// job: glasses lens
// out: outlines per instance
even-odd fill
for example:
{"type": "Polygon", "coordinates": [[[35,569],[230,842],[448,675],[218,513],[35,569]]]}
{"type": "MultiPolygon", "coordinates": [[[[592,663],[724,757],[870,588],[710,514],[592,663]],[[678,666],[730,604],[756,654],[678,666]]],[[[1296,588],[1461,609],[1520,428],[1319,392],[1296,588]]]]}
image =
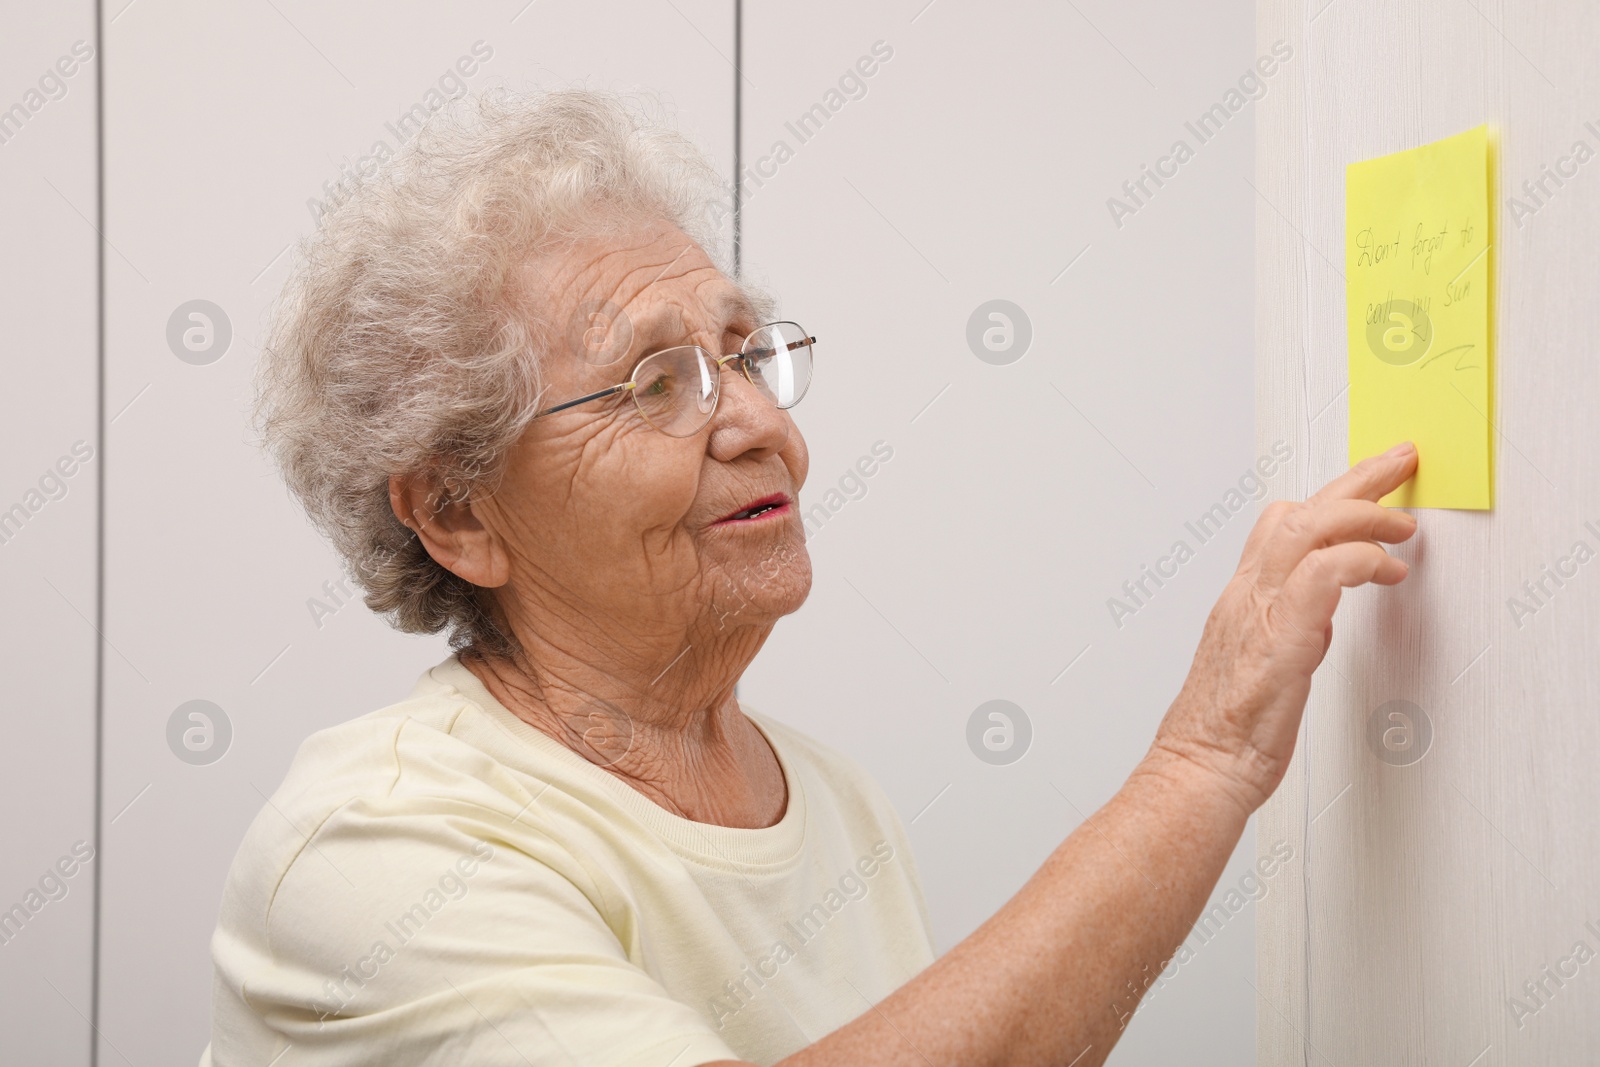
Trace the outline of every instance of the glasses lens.
{"type": "Polygon", "coordinates": [[[802,399],[810,384],[812,369],[812,349],[807,334],[796,323],[784,321],[764,326],[752,333],[745,341],[743,353],[751,381],[780,408],[791,408],[802,399]]]}
{"type": "Polygon", "coordinates": [[[686,346],[655,353],[641,362],[635,372],[632,396],[641,413],[657,429],[671,436],[691,436],[706,423],[715,407],[718,390],[718,370],[708,354],[698,347],[686,346]]]}

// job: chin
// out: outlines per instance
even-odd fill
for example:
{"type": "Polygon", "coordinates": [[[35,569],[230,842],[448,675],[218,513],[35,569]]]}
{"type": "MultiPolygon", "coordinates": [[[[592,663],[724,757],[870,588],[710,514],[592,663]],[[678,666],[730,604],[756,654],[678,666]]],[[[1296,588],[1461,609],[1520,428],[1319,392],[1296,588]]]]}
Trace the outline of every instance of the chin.
{"type": "Polygon", "coordinates": [[[741,624],[770,624],[800,608],[809,594],[812,582],[811,563],[802,532],[784,540],[772,550],[742,561],[729,560],[720,570],[713,589],[714,614],[724,625],[741,624]]]}

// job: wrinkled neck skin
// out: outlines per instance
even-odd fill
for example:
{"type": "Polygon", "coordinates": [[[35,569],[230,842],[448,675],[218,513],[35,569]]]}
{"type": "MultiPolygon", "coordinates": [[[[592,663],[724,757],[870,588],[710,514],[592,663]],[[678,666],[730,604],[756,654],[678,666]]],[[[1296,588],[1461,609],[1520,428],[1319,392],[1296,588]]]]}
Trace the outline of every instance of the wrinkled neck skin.
{"type": "Polygon", "coordinates": [[[692,821],[753,829],[776,824],[786,810],[787,792],[781,768],[765,738],[737,706],[733,687],[771,632],[776,620],[741,620],[738,594],[730,587],[709,597],[705,614],[688,620],[603,618],[547,588],[496,606],[523,649],[513,660],[464,652],[461,660],[502,704],[523,720],[621,780],[669,812],[692,821]]]}

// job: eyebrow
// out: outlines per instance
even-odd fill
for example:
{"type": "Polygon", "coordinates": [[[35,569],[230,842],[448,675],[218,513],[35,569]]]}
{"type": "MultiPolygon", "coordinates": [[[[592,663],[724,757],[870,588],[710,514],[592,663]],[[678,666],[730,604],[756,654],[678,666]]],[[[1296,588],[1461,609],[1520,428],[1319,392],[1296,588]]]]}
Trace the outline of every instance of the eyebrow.
{"type": "Polygon", "coordinates": [[[735,320],[742,317],[754,323],[757,317],[756,305],[749,293],[737,283],[733,283],[733,289],[729,291],[717,302],[717,309],[725,320],[735,320]]]}
{"type": "MultiPolygon", "coordinates": [[[[737,283],[730,283],[732,288],[723,290],[708,303],[713,316],[723,323],[723,332],[727,332],[728,325],[743,319],[750,323],[752,329],[759,325],[757,309],[749,294],[737,283]]],[[[671,326],[672,340],[661,340],[668,326],[659,315],[638,324],[637,335],[642,338],[653,339],[654,343],[640,343],[635,363],[656,352],[684,344],[681,315],[675,315],[671,326]]]]}

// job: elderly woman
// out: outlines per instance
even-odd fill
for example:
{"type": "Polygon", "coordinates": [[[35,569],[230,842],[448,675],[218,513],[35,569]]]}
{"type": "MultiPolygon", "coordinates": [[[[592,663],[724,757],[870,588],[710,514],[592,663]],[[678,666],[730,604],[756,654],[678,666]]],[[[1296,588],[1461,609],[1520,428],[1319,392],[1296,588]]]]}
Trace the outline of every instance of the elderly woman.
{"type": "Polygon", "coordinates": [[[262,429],[291,487],[346,560],[372,608],[409,633],[449,632],[455,654],[422,675],[407,699],[310,737],[244,841],[229,876],[215,939],[215,1066],[432,1064],[687,1067],[700,1064],[871,1065],[1099,1064],[1115,1044],[1135,991],[1165,966],[1198,914],[1247,822],[1282,778],[1342,587],[1401,581],[1407,568],[1378,544],[1409,538],[1416,522],[1375,502],[1416,469],[1410,445],[1363,462],[1307,501],[1267,507],[1207,624],[1190,673],[1147,753],[1123,786],[984,926],[936,960],[910,847],[891,803],[851,761],[735,700],[735,685],[778,621],[804,603],[812,578],[798,506],[808,455],[791,411],[810,385],[815,339],[713,263],[707,225],[717,177],[686,141],[603,94],[488,95],[438,119],[331,213],[306,245],[263,354],[262,429]]]}

